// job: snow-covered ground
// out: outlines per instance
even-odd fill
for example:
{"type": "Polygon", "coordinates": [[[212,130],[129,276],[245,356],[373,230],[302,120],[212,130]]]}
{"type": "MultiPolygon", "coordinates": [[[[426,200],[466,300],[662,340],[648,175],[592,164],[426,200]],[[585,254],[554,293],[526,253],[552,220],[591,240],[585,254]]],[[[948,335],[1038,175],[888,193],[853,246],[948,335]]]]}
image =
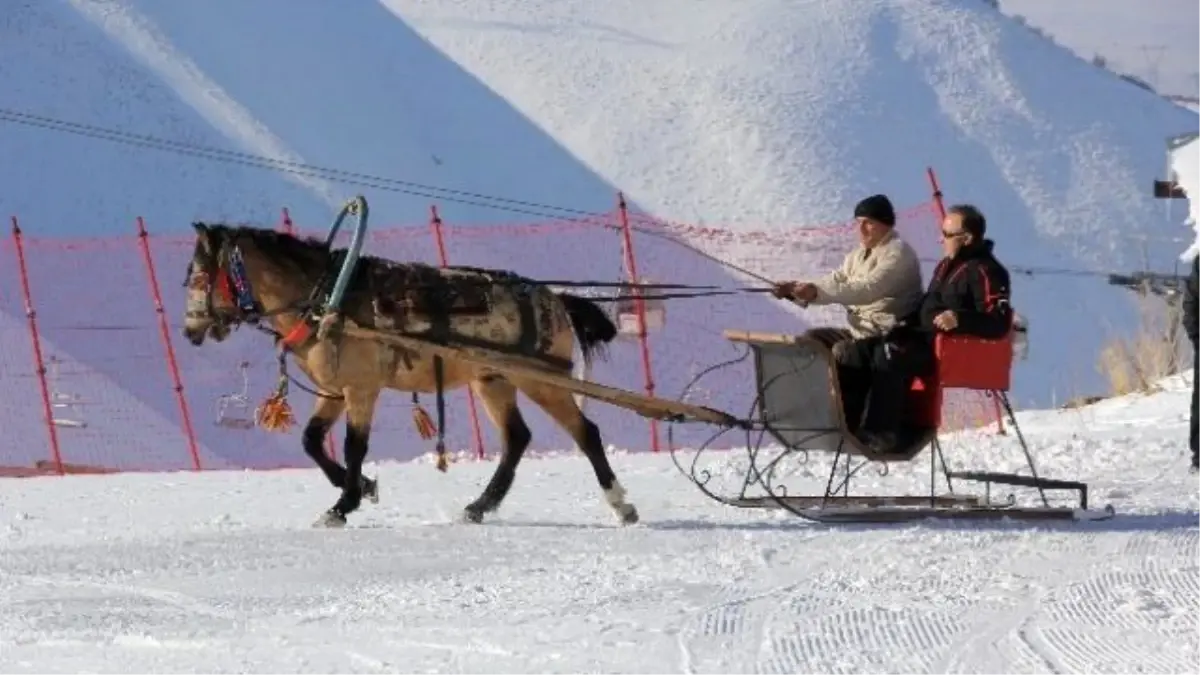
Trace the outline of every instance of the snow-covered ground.
{"type": "MultiPolygon", "coordinates": [[[[1196,477],[1185,471],[1187,383],[1175,377],[1162,393],[1116,399],[1075,411],[1031,412],[1022,416],[1043,474],[1089,481],[1094,505],[1112,504],[1118,515],[1110,521],[1072,524],[930,523],[890,526],[818,526],[775,514],[729,509],[707,501],[676,472],[667,456],[616,454],[613,463],[643,518],[631,529],[614,525],[582,457],[527,459],[501,512],[481,526],[458,524],[455,516],[490,474],[490,463],[459,463],[444,476],[423,462],[379,466],[383,501],[365,507],[344,531],[312,530],[308,525],[336,496],[316,471],[179,473],[5,480],[0,486],[0,672],[1046,672],[1194,672],[1200,653],[1196,628],[1200,598],[1196,477]]],[[[1016,467],[1015,447],[994,439],[948,444],[951,465],[976,468],[991,457],[999,469],[1016,467]]],[[[925,461],[883,477],[864,471],[858,488],[895,492],[920,488],[925,461]]],[[[815,458],[794,485],[818,489],[824,460],[815,458]]],[[[717,468],[737,461],[735,452],[714,461],[717,468]]]]}

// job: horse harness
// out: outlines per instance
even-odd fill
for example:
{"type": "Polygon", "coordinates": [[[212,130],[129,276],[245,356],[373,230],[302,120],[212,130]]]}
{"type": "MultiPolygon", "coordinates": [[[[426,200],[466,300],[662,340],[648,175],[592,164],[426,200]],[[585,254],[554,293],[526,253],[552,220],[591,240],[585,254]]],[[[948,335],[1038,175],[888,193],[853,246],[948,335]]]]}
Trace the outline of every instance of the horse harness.
{"type": "MultiPolygon", "coordinates": [[[[194,260],[189,262],[185,287],[189,290],[185,316],[210,320],[225,331],[245,323],[271,336],[279,348],[279,395],[285,395],[289,380],[308,393],[322,398],[343,399],[342,395],[325,393],[306,387],[287,372],[286,357],[311,339],[318,325],[316,310],[328,294],[336,277],[330,270],[337,268],[338,255],[317,280],[308,298],[267,312],[254,296],[239,245],[226,243],[212,256],[204,270],[196,273],[194,260]],[[262,322],[268,317],[298,311],[300,320],[286,335],[262,322]],[[217,292],[233,309],[219,311],[213,302],[217,292]]],[[[444,345],[454,338],[450,324],[453,315],[487,313],[491,308],[491,299],[485,289],[493,284],[481,284],[478,292],[466,292],[450,283],[434,268],[421,265],[408,267],[410,274],[398,274],[399,265],[382,264],[369,267],[367,271],[376,328],[395,331],[413,313],[428,318],[429,328],[423,337],[444,345]]],[[[533,283],[510,273],[495,282],[513,287],[520,321],[518,352],[548,358],[543,352],[549,345],[550,310],[547,306],[533,307],[533,283]]],[[[444,359],[439,355],[433,355],[435,387],[437,447],[439,454],[444,452],[445,420],[444,359]]],[[[393,368],[397,354],[411,368],[408,353],[391,347],[392,358],[382,367],[393,368]]],[[[478,268],[456,267],[452,269],[494,276],[497,271],[478,268]]],[[[419,394],[412,392],[412,404],[419,407],[419,394]]]]}

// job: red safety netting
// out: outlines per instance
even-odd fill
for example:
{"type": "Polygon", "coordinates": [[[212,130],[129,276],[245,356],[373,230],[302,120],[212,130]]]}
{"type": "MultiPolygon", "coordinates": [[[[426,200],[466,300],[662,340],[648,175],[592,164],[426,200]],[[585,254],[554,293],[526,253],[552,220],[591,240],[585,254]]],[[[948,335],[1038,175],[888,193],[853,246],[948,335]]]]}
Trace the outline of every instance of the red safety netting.
{"type": "MultiPolygon", "coordinates": [[[[182,283],[194,242],[192,235],[176,236],[139,235],[139,223],[129,223],[129,236],[68,240],[10,236],[0,247],[0,376],[4,383],[0,420],[12,440],[0,453],[0,475],[90,471],[302,467],[312,465],[301,449],[301,433],[314,397],[293,385],[290,396],[297,424],[287,433],[268,433],[250,424],[255,407],[272,391],[278,375],[271,338],[245,327],[223,343],[194,347],[181,338],[184,297],[182,283]],[[27,303],[36,310],[33,323],[26,314],[27,303]]],[[[839,264],[856,242],[852,224],[753,230],[695,226],[667,222],[627,212],[622,203],[610,213],[587,219],[531,224],[474,226],[435,216],[420,226],[373,228],[363,252],[396,260],[500,268],[552,283],[629,281],[633,267],[640,282],[738,288],[765,284],[722,263],[729,262],[752,275],[770,278],[815,278],[839,264]]],[[[675,400],[704,368],[743,356],[742,348],[723,337],[725,328],[794,334],[816,325],[843,325],[841,308],[793,309],[759,292],[652,301],[643,308],[651,329],[642,341],[635,304],[611,302],[618,289],[563,287],[563,291],[611,297],[602,301],[624,331],[587,375],[589,380],[675,400]]],[[[418,437],[412,422],[409,393],[388,391],[382,398],[372,426],[370,460],[409,459],[430,452],[433,444],[418,437]]],[[[471,456],[496,454],[500,438],[479,401],[462,388],[447,395],[447,445],[452,452],[471,456]]],[[[638,451],[667,449],[666,426],[598,400],[582,400],[587,414],[598,424],[606,445],[638,451]]],[[[702,378],[685,399],[745,416],[754,398],[753,367],[748,359],[702,378]]],[[[900,211],[898,229],[923,257],[926,279],[936,260],[940,204],[935,200],[900,211]]],[[[948,427],[980,426],[996,420],[991,402],[977,392],[950,391],[944,416],[948,427]]],[[[532,450],[572,448],[572,440],[527,398],[519,400],[533,435],[532,450]]],[[[703,443],[717,430],[699,422],[677,425],[673,441],[682,447],[703,443]]],[[[294,225],[285,210],[279,228],[324,238],[327,227],[294,225]]],[[[339,422],[326,446],[336,455],[344,427],[339,422]]],[[[714,447],[740,446],[746,438],[727,433],[714,447]]],[[[433,397],[425,394],[422,404],[433,413],[433,397]]],[[[348,242],[348,226],[337,243],[348,242]]]]}

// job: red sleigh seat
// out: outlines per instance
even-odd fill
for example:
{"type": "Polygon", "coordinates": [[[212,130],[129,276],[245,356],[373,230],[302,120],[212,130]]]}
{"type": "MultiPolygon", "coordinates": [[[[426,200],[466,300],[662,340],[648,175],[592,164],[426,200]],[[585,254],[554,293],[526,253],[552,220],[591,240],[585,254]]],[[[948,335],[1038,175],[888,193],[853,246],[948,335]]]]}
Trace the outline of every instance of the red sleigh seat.
{"type": "Polygon", "coordinates": [[[941,426],[943,395],[945,389],[962,389],[986,391],[1007,391],[1011,384],[1011,371],[1014,358],[1012,332],[1002,338],[992,339],[941,333],[935,337],[935,371],[928,376],[915,378],[908,396],[909,415],[915,424],[935,430],[941,426]]]}

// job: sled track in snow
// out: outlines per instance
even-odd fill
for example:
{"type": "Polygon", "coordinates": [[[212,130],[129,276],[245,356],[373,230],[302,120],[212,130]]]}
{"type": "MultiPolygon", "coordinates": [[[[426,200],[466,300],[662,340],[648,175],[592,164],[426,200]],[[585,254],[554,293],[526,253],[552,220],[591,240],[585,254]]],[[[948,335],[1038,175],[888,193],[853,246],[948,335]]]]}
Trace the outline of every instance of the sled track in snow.
{"type": "Polygon", "coordinates": [[[1194,553],[1200,539],[1195,529],[1159,533],[1153,538],[1143,533],[1133,533],[1122,549],[1126,557],[1143,561],[1139,569],[1097,570],[1082,580],[1059,587],[1046,597],[1045,620],[1034,626],[1032,635],[1069,670],[1094,672],[1193,672],[1200,652],[1195,627],[1200,608],[1200,570],[1194,553]]]}
{"type": "MultiPolygon", "coordinates": [[[[1050,542],[1044,550],[1055,558],[1080,561],[1085,567],[1066,567],[1028,589],[1029,601],[1000,611],[974,611],[968,639],[944,663],[932,668],[938,672],[957,672],[970,663],[1001,663],[1015,671],[1086,672],[1192,672],[1198,652],[1194,630],[1200,595],[1200,579],[1194,555],[1196,531],[1183,530],[1166,532],[1067,536],[1050,542]],[[1144,561],[1140,569],[1114,570],[1104,567],[1104,561],[1131,559],[1144,561]]],[[[1042,564],[1035,553],[1024,563],[1027,568],[1042,564]]],[[[1017,567],[1020,578],[1034,579],[1017,567]]]]}
{"type": "MultiPolygon", "coordinates": [[[[840,537],[826,533],[811,536],[804,542],[815,549],[799,564],[776,565],[769,550],[764,556],[764,569],[757,570],[767,582],[757,585],[743,577],[721,588],[712,599],[712,603],[685,620],[677,635],[683,672],[741,669],[747,664],[762,661],[764,649],[768,664],[776,653],[769,640],[770,626],[779,613],[791,615],[798,609],[823,614],[843,605],[843,597],[834,588],[838,583],[821,583],[818,578],[830,574],[845,585],[845,572],[838,568],[837,559],[847,552],[840,537]],[[769,579],[782,577],[795,580],[782,584],[771,584],[769,579]]],[[[871,541],[865,550],[859,548],[855,553],[871,557],[891,539],[884,535],[871,541]]]]}

